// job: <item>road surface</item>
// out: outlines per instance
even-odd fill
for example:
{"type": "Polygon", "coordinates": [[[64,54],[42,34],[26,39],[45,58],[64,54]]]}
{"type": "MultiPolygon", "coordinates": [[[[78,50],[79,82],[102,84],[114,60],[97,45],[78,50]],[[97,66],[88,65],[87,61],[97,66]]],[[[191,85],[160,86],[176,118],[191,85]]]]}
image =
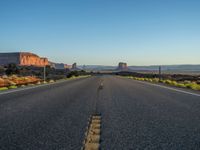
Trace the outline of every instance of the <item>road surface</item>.
{"type": "Polygon", "coordinates": [[[94,113],[96,105],[96,112],[101,113],[102,119],[101,150],[110,150],[159,149],[174,150],[179,149],[183,150],[196,149],[200,149],[200,96],[198,93],[179,91],[149,84],[145,82],[140,82],[129,79],[126,79],[113,76],[94,76],[94,77],[78,79],[50,85],[14,92],[4,94],[0,93],[0,150],[77,150],[81,149],[82,144],[89,116],[94,113]]]}

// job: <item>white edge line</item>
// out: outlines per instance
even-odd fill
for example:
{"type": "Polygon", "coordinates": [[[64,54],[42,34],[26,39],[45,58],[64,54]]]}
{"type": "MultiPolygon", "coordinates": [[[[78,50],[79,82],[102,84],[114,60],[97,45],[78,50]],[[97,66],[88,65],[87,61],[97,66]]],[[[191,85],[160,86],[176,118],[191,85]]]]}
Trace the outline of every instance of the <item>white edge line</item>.
{"type": "Polygon", "coordinates": [[[154,86],[163,88],[178,92],[191,95],[200,97],[200,94],[196,94],[196,93],[189,92],[174,88],[165,86],[163,85],[159,85],[155,83],[155,84],[143,81],[133,80],[144,84],[146,84],[154,86]]]}

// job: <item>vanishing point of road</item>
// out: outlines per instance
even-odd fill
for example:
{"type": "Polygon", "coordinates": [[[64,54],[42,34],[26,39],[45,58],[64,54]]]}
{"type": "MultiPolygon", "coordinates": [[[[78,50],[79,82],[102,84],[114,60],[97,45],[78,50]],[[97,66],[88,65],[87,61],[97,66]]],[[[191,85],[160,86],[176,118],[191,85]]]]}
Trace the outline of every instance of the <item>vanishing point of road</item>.
{"type": "Polygon", "coordinates": [[[200,93],[186,90],[150,84],[150,83],[131,80],[114,76],[93,76],[93,77],[77,79],[53,84],[49,85],[15,91],[0,93],[0,150],[80,150],[83,144],[84,136],[89,116],[95,111],[101,114],[102,118],[101,139],[101,150],[133,150],[137,149],[168,150],[181,150],[200,149],[200,93]],[[100,84],[104,87],[99,89],[100,84]]]}

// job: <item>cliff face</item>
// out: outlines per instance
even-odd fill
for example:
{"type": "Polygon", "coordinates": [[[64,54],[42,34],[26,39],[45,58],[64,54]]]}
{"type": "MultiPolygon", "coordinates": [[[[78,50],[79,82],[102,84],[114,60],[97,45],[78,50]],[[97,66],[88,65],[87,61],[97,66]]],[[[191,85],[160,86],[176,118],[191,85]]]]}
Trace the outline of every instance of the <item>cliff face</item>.
{"type": "Polygon", "coordinates": [[[32,66],[30,65],[35,66],[42,67],[46,65],[49,65],[48,59],[46,58],[42,58],[36,55],[37,54],[22,52],[15,52],[13,53],[0,53],[0,65],[7,65],[13,63],[17,65],[24,66],[32,66]]]}
{"type": "Polygon", "coordinates": [[[20,65],[23,66],[30,66],[30,65],[42,67],[46,65],[49,65],[49,63],[47,58],[42,58],[34,54],[30,53],[20,53],[20,65]]]}

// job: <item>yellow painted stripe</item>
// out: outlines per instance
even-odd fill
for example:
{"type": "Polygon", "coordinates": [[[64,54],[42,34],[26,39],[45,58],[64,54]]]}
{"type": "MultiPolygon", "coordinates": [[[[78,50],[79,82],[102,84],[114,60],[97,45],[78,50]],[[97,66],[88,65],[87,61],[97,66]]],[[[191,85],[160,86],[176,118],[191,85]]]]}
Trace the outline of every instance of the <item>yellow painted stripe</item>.
{"type": "Polygon", "coordinates": [[[100,148],[101,132],[101,116],[99,115],[92,115],[89,120],[88,126],[86,130],[85,137],[83,144],[82,150],[99,150],[100,148]]]}

